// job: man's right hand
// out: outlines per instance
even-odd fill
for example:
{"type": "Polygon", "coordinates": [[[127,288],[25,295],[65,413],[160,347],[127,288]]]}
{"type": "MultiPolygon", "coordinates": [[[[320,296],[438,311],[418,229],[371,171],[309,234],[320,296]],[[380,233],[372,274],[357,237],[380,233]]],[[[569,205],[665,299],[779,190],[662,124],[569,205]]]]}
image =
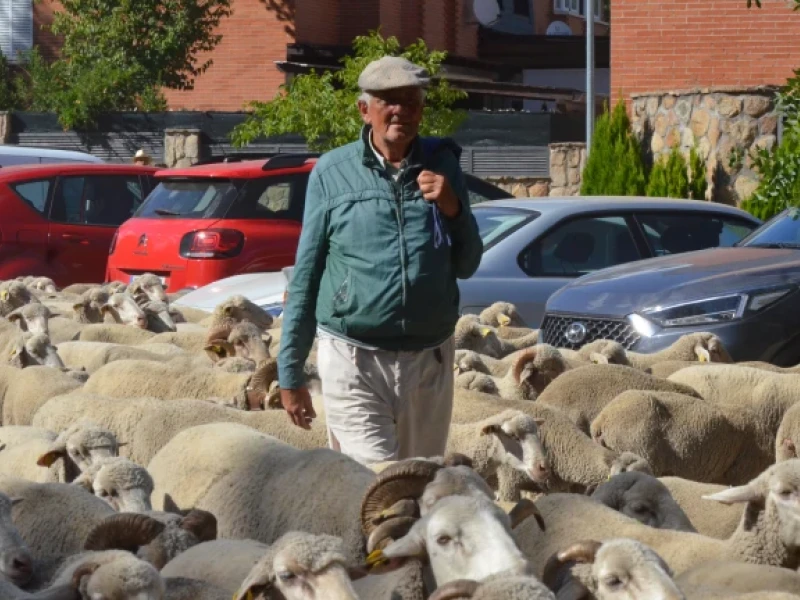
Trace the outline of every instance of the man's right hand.
{"type": "Polygon", "coordinates": [[[308,430],[312,419],[316,417],[309,392],[306,386],[295,389],[281,389],[281,403],[295,425],[308,430]]]}

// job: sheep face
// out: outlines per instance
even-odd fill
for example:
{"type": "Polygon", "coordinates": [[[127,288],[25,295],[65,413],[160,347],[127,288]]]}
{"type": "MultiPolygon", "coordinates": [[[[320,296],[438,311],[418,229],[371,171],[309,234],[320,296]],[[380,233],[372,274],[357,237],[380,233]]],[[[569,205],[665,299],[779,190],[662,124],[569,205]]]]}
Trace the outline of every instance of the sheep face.
{"type": "Polygon", "coordinates": [[[135,280],[127,289],[133,297],[140,301],[144,301],[148,300],[157,302],[168,303],[168,298],[166,292],[159,278],[155,275],[150,273],[146,273],[135,280]]]}
{"type": "Polygon", "coordinates": [[[25,368],[31,366],[47,366],[65,370],[65,366],[57,352],[56,348],[52,345],[48,336],[43,334],[33,335],[27,333],[22,335],[17,341],[9,359],[9,364],[21,368],[25,368]]]}
{"type": "Polygon", "coordinates": [[[73,578],[73,585],[82,593],[82,597],[93,600],[164,600],[166,596],[165,584],[158,571],[152,565],[131,556],[126,558],[119,557],[104,563],[96,562],[85,563],[76,569],[73,578]]]}
{"type": "Polygon", "coordinates": [[[233,347],[236,356],[251,360],[257,364],[270,358],[269,343],[263,339],[261,331],[253,323],[247,322],[242,322],[233,327],[229,336],[228,341],[233,347]]]}
{"type": "Polygon", "coordinates": [[[481,324],[475,315],[466,315],[461,317],[456,325],[454,336],[456,348],[470,350],[496,358],[501,358],[504,354],[502,344],[495,331],[491,328],[481,324]]]}
{"type": "Polygon", "coordinates": [[[151,300],[140,306],[147,317],[148,321],[148,329],[156,333],[173,332],[177,331],[176,325],[170,313],[168,305],[164,302],[151,300]]]}
{"type": "Polygon", "coordinates": [[[458,376],[459,375],[468,372],[473,371],[485,374],[490,374],[489,370],[479,354],[473,351],[467,350],[457,350],[455,353],[455,359],[454,370],[458,376]]]}
{"type": "Polygon", "coordinates": [[[547,455],[540,439],[538,426],[545,422],[518,411],[510,410],[499,414],[483,422],[480,431],[480,435],[492,435],[494,439],[492,447],[496,463],[508,466],[523,473],[536,483],[545,483],[548,479],[550,474],[547,455]]]}
{"type": "Polygon", "coordinates": [[[273,323],[273,319],[271,315],[255,304],[243,296],[239,295],[234,295],[216,307],[214,311],[213,322],[213,327],[224,325],[228,325],[232,327],[236,324],[244,321],[248,321],[252,323],[262,331],[272,328],[273,323]]]}
{"type": "Polygon", "coordinates": [[[116,293],[111,296],[108,301],[102,308],[103,312],[109,314],[116,323],[123,324],[143,329],[147,329],[148,323],[148,319],[145,313],[130,294],[126,293],[116,293]]]}
{"type": "Polygon", "coordinates": [[[448,496],[437,502],[430,513],[415,523],[407,535],[391,543],[382,551],[371,554],[368,562],[384,559],[423,558],[428,557],[437,585],[441,585],[454,580],[467,578],[481,580],[495,573],[507,571],[517,574],[527,574],[528,563],[513,539],[508,515],[487,498],[459,496],[448,496]]]}
{"type": "Polygon", "coordinates": [[[140,513],[152,510],[150,498],[153,490],[153,481],[146,469],[124,458],[111,458],[98,460],[76,479],[74,483],[80,485],[109,504],[113,509],[119,512],[140,513]]]}
{"type": "Polygon", "coordinates": [[[496,302],[479,314],[480,321],[485,324],[494,327],[528,327],[519,314],[515,305],[507,302],[496,302]]]}
{"type": "Polygon", "coordinates": [[[28,332],[32,334],[38,334],[49,335],[48,319],[52,316],[48,308],[42,304],[28,304],[15,310],[7,316],[8,320],[16,323],[19,329],[24,332],[28,332]]]}
{"type": "Polygon", "coordinates": [[[12,521],[12,507],[22,500],[12,499],[0,493],[0,578],[4,578],[20,587],[27,585],[33,576],[33,561],[30,553],[12,521]]]}
{"type": "Polygon", "coordinates": [[[334,600],[358,600],[345,567],[346,561],[341,539],[330,536],[295,532],[291,532],[276,541],[266,554],[252,569],[234,597],[234,600],[241,600],[247,597],[252,597],[261,600],[274,597],[270,590],[279,592],[276,596],[291,600],[320,600],[324,598],[334,600]]]}
{"type": "Polygon", "coordinates": [[[557,349],[548,345],[540,344],[535,347],[527,349],[520,354],[511,368],[515,383],[523,390],[524,397],[530,399],[536,399],[552,381],[564,372],[568,367],[563,357],[557,349]]]}
{"type": "Polygon", "coordinates": [[[441,469],[437,472],[433,480],[426,486],[422,495],[419,500],[419,508],[420,516],[425,517],[441,499],[450,496],[459,496],[482,497],[494,500],[494,493],[484,479],[469,466],[454,466],[441,469]]]}
{"type": "Polygon", "coordinates": [[[31,293],[22,282],[18,281],[0,283],[0,316],[6,316],[15,310],[29,303],[37,303],[39,302],[31,293]]]}
{"type": "Polygon", "coordinates": [[[58,292],[57,287],[52,279],[45,277],[38,277],[32,282],[29,287],[39,292],[46,294],[54,294],[58,292]]]}
{"type": "Polygon", "coordinates": [[[625,451],[621,453],[618,457],[615,458],[611,465],[609,475],[610,478],[622,473],[631,472],[641,472],[649,475],[653,475],[652,468],[648,462],[642,457],[634,453],[625,451]]]}
{"type": "Polygon", "coordinates": [[[455,380],[455,387],[479,392],[488,394],[499,395],[499,390],[493,378],[488,375],[474,371],[468,371],[457,376],[455,380]]]}

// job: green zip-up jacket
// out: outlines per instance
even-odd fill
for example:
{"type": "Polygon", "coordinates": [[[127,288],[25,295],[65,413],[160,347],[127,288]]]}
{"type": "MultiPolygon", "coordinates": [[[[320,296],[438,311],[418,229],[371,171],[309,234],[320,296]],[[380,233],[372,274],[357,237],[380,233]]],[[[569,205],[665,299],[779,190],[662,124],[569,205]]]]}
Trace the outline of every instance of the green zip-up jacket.
{"type": "Polygon", "coordinates": [[[484,247],[470,206],[465,179],[459,165],[460,148],[449,139],[415,139],[405,170],[396,183],[385,171],[369,145],[370,128],[364,126],[360,140],[322,155],[309,176],[303,223],[283,318],[279,364],[279,382],[282,389],[296,389],[305,385],[304,366],[314,340],[317,325],[326,330],[383,350],[414,351],[436,346],[451,336],[458,318],[459,294],[456,280],[471,277],[479,266],[484,247]],[[416,180],[423,168],[445,175],[461,202],[461,213],[450,220],[423,198],[416,180]]]}

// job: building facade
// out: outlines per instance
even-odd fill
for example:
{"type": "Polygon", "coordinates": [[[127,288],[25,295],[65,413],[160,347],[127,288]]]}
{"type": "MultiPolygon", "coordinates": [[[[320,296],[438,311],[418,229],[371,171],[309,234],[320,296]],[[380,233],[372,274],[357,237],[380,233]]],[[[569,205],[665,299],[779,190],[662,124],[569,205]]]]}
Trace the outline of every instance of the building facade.
{"type": "MultiPolygon", "coordinates": [[[[351,46],[353,38],[379,27],[384,36],[396,36],[404,45],[421,38],[432,48],[449,52],[448,74],[470,81],[474,89],[477,82],[515,84],[521,89],[494,90],[488,95],[502,100],[495,108],[523,108],[537,111],[544,101],[552,110],[556,93],[540,98],[522,88],[566,88],[580,92],[583,88],[585,15],[591,0],[232,0],[233,14],[219,26],[224,39],[213,52],[211,68],[197,79],[193,91],[167,91],[170,107],[175,110],[241,111],[249,100],[269,100],[292,73],[302,72],[302,55],[320,56],[318,49],[332,49],[337,56],[351,46]]],[[[17,52],[37,44],[45,56],[56,56],[59,42],[48,30],[57,1],[6,0],[7,11],[0,10],[0,46],[5,56],[15,56],[17,52]]],[[[601,39],[598,72],[598,91],[603,94],[608,82],[607,0],[594,0],[596,35],[601,39]]],[[[326,68],[337,65],[334,59],[315,66],[326,68]]]]}

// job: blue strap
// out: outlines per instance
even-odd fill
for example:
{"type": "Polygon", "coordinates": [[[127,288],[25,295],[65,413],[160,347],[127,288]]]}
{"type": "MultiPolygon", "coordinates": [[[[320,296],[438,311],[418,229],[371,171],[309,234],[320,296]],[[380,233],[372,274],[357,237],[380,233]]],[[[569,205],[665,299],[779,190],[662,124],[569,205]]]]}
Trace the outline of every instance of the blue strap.
{"type": "Polygon", "coordinates": [[[449,234],[446,232],[444,224],[442,221],[441,213],[435,203],[431,203],[434,221],[434,247],[438,249],[445,238],[449,248],[451,245],[451,240],[449,234]]]}

